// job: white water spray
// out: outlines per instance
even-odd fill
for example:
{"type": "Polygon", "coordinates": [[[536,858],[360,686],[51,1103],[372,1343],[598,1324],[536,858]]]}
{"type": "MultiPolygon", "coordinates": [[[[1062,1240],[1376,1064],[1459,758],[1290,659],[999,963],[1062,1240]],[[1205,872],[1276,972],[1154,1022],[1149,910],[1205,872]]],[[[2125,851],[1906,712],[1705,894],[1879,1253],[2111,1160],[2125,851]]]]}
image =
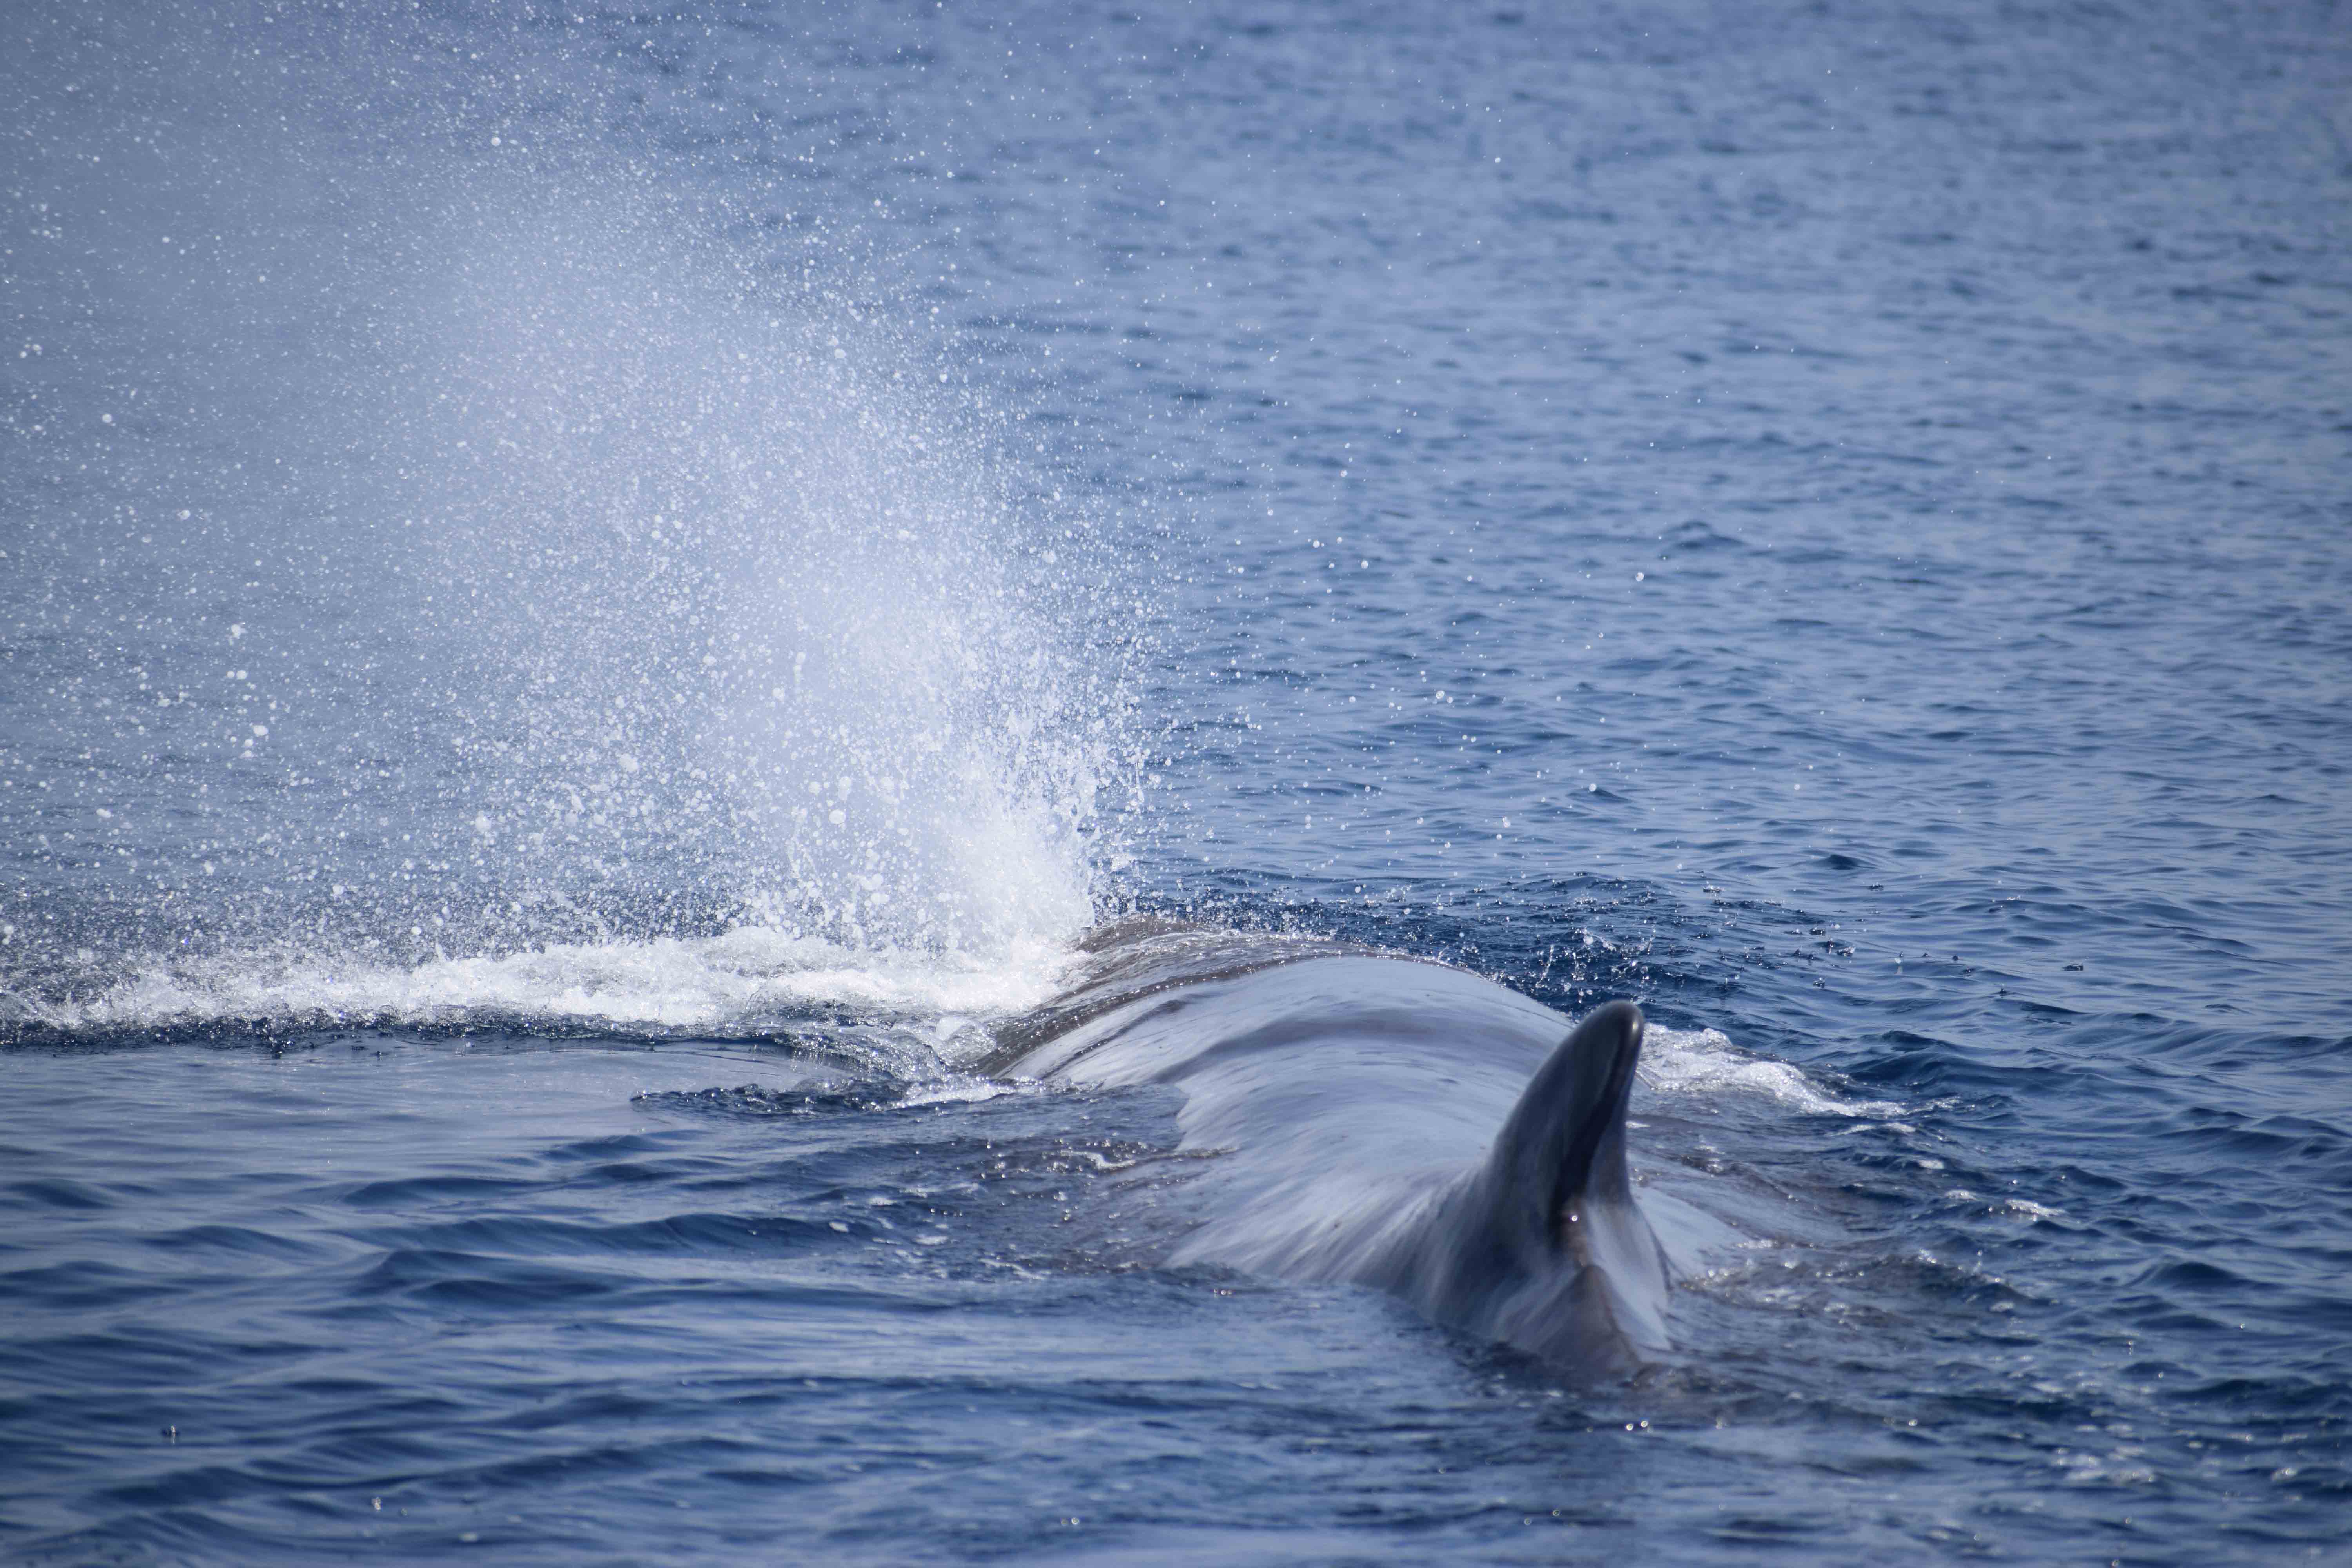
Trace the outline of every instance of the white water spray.
{"type": "Polygon", "coordinates": [[[840,268],[772,268],[750,214],[541,125],[538,151],[334,147],[323,110],[295,94],[265,138],[217,105],[184,106],[205,137],[194,181],[173,142],[123,132],[86,161],[65,99],[41,212],[109,262],[58,277],[100,304],[58,355],[46,403],[136,408],[141,419],[42,426],[49,531],[18,561],[62,587],[25,609],[26,646],[58,652],[6,760],[80,825],[23,857],[62,921],[11,920],[0,932],[0,1027],[136,1028],[226,1021],[464,1021],[478,1015],[711,1028],[864,995],[840,973],[869,967],[875,1008],[1014,1006],[1050,987],[1057,941],[1087,923],[1139,773],[1130,710],[1137,594],[1110,531],[1006,457],[1021,421],[939,334],[840,268]],[[85,628],[124,626],[120,649],[85,628]]]}
{"type": "Polygon", "coordinates": [[[1061,520],[1054,550],[1034,540],[976,423],[908,345],[846,305],[830,320],[779,311],[733,279],[697,280],[647,219],[610,217],[590,234],[561,205],[534,197],[531,212],[469,199],[443,247],[455,259],[435,298],[402,306],[402,416],[385,422],[393,468],[423,477],[402,499],[407,574],[467,585],[429,617],[492,700],[459,709],[481,804],[470,828],[514,866],[548,868],[649,853],[746,915],[855,946],[971,952],[1082,927],[1091,911],[1088,843],[1104,786],[1121,770],[1118,681],[1087,660],[1101,549],[1084,522],[1061,520]]]}

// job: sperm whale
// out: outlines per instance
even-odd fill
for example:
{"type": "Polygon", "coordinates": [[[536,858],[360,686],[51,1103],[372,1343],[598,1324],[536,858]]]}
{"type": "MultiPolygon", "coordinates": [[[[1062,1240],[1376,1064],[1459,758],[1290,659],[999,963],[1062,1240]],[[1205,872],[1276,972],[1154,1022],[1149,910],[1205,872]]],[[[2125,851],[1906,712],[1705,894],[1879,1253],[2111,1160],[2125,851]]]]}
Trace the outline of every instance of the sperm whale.
{"type": "Polygon", "coordinates": [[[1579,1022],[1463,969],[1337,942],[1254,937],[1138,922],[1097,933],[1076,983],[1045,1007],[1000,1029],[987,1068],[998,1075],[1105,1088],[1158,1084],[1180,1089],[1181,1150],[1205,1155],[1183,1195],[1192,1218],[1164,1259],[1308,1281],[1355,1281],[1391,1291],[1433,1320],[1572,1367],[1626,1368],[1666,1352],[1669,1264],[1628,1173],[1624,1123],[1645,1023],[1636,1005],[1612,1001],[1579,1022]]]}

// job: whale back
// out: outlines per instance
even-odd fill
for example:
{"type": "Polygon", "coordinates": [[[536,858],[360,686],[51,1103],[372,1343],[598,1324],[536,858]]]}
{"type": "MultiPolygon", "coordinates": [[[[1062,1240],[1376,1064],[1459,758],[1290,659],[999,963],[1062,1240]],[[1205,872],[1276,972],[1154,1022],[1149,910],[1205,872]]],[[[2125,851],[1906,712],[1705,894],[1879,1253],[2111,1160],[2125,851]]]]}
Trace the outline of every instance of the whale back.
{"type": "Polygon", "coordinates": [[[1640,1044],[1641,1014],[1628,1004],[1603,1009],[1573,1031],[1566,1016],[1459,968],[1356,949],[1160,931],[1144,939],[1163,962],[1127,950],[999,1047],[994,1071],[1103,1088],[1161,1084],[1182,1091],[1176,1120],[1185,1151],[1215,1152],[1181,1194],[1197,1218],[1165,1258],[1301,1279],[1360,1280],[1396,1291],[1429,1315],[1566,1362],[1624,1361],[1664,1347],[1664,1264],[1633,1194],[1624,1162],[1623,1113],[1640,1044]]]}
{"type": "Polygon", "coordinates": [[[1323,939],[1236,931],[1150,916],[1131,916],[1091,930],[1076,945],[1082,958],[1063,990],[1043,1005],[996,1026],[993,1049],[977,1064],[980,1070],[1000,1076],[1046,1077],[1031,1060],[1059,1060],[1041,1055],[1044,1047],[1151,994],[1229,979],[1310,959],[1346,956],[1385,957],[1394,962],[1420,962],[1370,947],[1323,939]]]}

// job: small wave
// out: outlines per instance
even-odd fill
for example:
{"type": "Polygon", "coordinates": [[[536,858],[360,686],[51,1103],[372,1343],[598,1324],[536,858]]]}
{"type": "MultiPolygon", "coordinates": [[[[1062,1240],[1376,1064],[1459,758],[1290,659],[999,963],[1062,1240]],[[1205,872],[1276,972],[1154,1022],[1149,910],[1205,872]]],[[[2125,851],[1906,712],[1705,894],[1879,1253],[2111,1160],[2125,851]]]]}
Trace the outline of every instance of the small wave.
{"type": "Polygon", "coordinates": [[[979,1103],[1013,1094],[1038,1092],[1037,1087],[1008,1084],[1001,1080],[951,1073],[945,1077],[909,1084],[881,1074],[842,1080],[816,1076],[786,1089],[749,1084],[731,1089],[647,1091],[634,1097],[636,1104],[684,1113],[730,1116],[808,1116],[979,1103]]]}
{"type": "Polygon", "coordinates": [[[1642,1077],[1648,1088],[1668,1092],[1706,1094],[1729,1089],[1763,1095],[1803,1113],[1851,1117],[1884,1117],[1900,1113],[1905,1108],[1886,1100],[1843,1100],[1824,1091],[1792,1065],[1754,1058],[1742,1052],[1718,1029],[1683,1031],[1653,1025],[1646,1030],[1642,1077]]]}
{"type": "Polygon", "coordinates": [[[225,1026],[281,1027],[394,1026],[442,1028],[522,1023],[536,1027],[660,1035],[752,1035],[796,1019],[844,1010],[865,1017],[1001,1016],[1034,1006],[1054,992],[1070,960],[1059,943],[1030,939],[987,956],[861,951],[771,928],[749,927],[706,938],[557,944],[509,954],[437,958],[411,966],[325,955],[253,951],[143,964],[88,994],[64,1000],[16,996],[16,1025],[78,1037],[225,1026]]]}

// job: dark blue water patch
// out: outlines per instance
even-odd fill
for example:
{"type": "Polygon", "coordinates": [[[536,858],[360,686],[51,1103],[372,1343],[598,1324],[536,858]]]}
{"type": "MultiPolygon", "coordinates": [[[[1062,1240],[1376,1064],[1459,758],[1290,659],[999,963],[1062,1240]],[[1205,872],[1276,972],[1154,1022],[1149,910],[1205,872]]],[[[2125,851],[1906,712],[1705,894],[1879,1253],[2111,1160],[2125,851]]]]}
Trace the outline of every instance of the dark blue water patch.
{"type": "MultiPolygon", "coordinates": [[[[9,1359],[19,1384],[47,1389],[52,1397],[70,1397],[77,1386],[137,1389],[199,1383],[230,1370],[296,1363],[321,1348],[308,1337],[259,1339],[174,1327],[149,1317],[134,1317],[119,1328],[99,1332],[77,1328],[45,1338],[27,1338],[11,1350],[9,1359]]],[[[166,1277],[150,1273],[104,1304],[111,1309],[142,1303],[152,1313],[167,1306],[171,1289],[164,1279],[231,1297],[258,1298],[251,1279],[235,1277],[166,1277]]],[[[69,1291],[49,1295],[36,1279],[17,1297],[28,1321],[62,1319],[70,1324],[89,1306],[69,1291]]],[[[116,1412],[90,1412],[100,1424],[118,1419],[116,1412]]]]}
{"type": "Polygon", "coordinates": [[[12,1183],[5,1189],[0,1189],[0,1203],[14,1199],[17,1205],[29,1209],[60,1209],[75,1211],[96,1211],[112,1206],[114,1201],[101,1192],[79,1184],[47,1181],[12,1183]]]}
{"type": "Polygon", "coordinates": [[[520,1179],[494,1179],[436,1176],[394,1182],[365,1184],[343,1194],[340,1201],[357,1208],[390,1207],[406,1209],[422,1203],[433,1206],[455,1205],[471,1200],[520,1197],[541,1184],[520,1179]]]}
{"type": "Polygon", "coordinates": [[[534,1256],[693,1257],[708,1253],[764,1252],[782,1255],[829,1242],[832,1234],[824,1222],[776,1215],[761,1220],[740,1215],[713,1213],[675,1215],[631,1225],[607,1226],[564,1225],[543,1220],[524,1222],[495,1217],[457,1220],[432,1226],[420,1225],[370,1236],[368,1239],[390,1247],[396,1242],[421,1249],[421,1254],[488,1255],[507,1258],[534,1256]]]}
{"type": "Polygon", "coordinates": [[[359,1301],[383,1297],[415,1298],[422,1304],[461,1320],[470,1310],[487,1312],[524,1311],[547,1306],[594,1310],[599,1298],[629,1291],[627,1286],[604,1274],[459,1253],[402,1248],[391,1250],[352,1286],[352,1294],[359,1301]]]}
{"type": "Polygon", "coordinates": [[[247,1226],[205,1224],[143,1237],[143,1245],[173,1255],[209,1254],[257,1262],[265,1260],[289,1263],[315,1261],[320,1255],[318,1251],[289,1237],[247,1226]]]}

